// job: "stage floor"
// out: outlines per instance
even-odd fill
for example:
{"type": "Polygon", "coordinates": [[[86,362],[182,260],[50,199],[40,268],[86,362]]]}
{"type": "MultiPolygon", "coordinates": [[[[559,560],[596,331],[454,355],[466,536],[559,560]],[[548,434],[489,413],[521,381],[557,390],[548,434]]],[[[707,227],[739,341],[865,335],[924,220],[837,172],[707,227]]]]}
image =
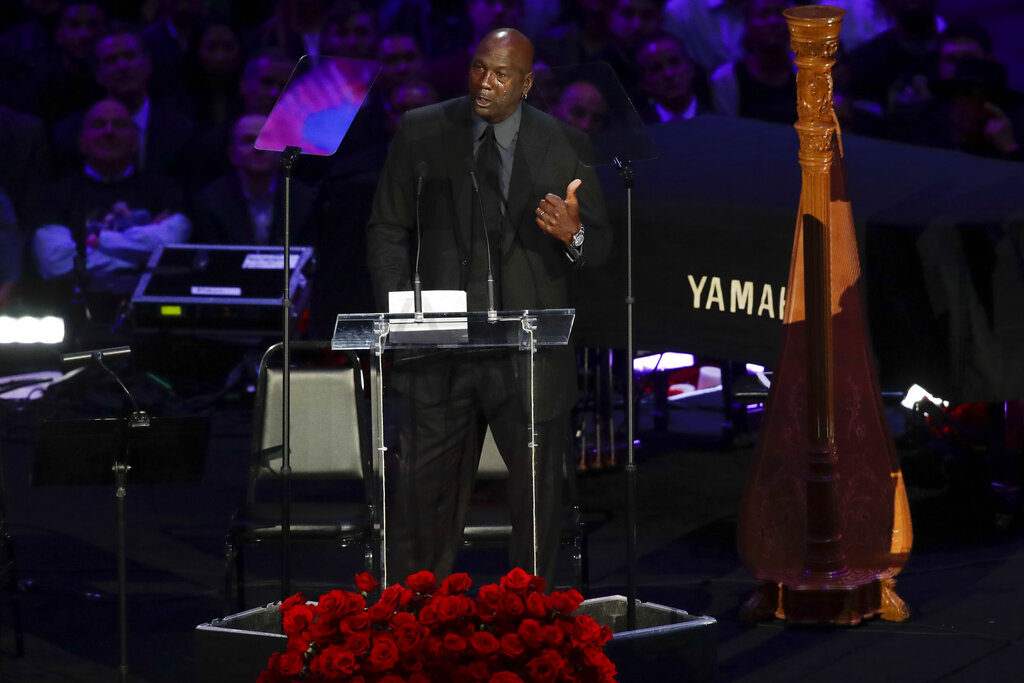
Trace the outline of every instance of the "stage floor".
{"type": "MultiPolygon", "coordinates": [[[[646,415],[637,417],[642,445],[637,451],[638,598],[713,617],[719,622],[718,671],[720,681],[1016,681],[1024,678],[1024,619],[1019,590],[1024,572],[1024,524],[1006,511],[971,462],[934,462],[905,450],[903,454],[915,534],[912,556],[898,580],[898,591],[913,613],[904,624],[872,620],[852,629],[794,628],[777,621],[752,625],[739,620],[739,608],[755,585],[739,560],[735,545],[737,514],[753,449],[750,438],[725,445],[718,436],[721,413],[706,408],[670,422],[668,431],[654,432],[646,415]]],[[[25,656],[13,658],[9,603],[0,603],[3,628],[0,680],[35,683],[116,681],[118,660],[115,501],[111,486],[31,486],[35,425],[66,408],[39,404],[17,414],[5,409],[2,448],[6,508],[23,591],[20,595],[25,632],[25,656]]],[[[222,592],[224,535],[232,511],[244,493],[251,414],[243,402],[216,406],[211,415],[210,445],[201,481],[187,484],[137,484],[128,490],[129,666],[135,682],[190,681],[198,679],[194,626],[225,614],[222,592]]],[[[579,477],[579,491],[590,532],[591,597],[626,593],[625,474],[621,466],[588,471],[579,477]]],[[[292,587],[313,596],[347,582],[362,564],[359,549],[345,551],[295,550],[292,587]]],[[[278,600],[278,553],[266,550],[249,554],[248,607],[278,600]]],[[[459,568],[470,573],[477,584],[490,581],[505,568],[503,551],[463,551],[459,568]]]]}

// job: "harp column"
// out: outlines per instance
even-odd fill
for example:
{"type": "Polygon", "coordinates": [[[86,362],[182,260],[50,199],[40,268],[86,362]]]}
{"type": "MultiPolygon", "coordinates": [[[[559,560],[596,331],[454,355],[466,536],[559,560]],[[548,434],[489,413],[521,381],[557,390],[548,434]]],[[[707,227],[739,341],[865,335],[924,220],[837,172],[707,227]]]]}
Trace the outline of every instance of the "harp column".
{"type": "Polygon", "coordinates": [[[800,140],[799,161],[802,171],[801,214],[804,242],[804,290],[807,332],[807,483],[808,536],[805,570],[809,578],[827,579],[845,572],[838,508],[838,475],[834,409],[832,311],[830,240],[830,169],[832,161],[832,140],[835,130],[832,101],[833,87],[831,74],[844,10],[823,6],[805,6],[783,10],[790,32],[796,67],[798,121],[795,125],[800,140]]]}

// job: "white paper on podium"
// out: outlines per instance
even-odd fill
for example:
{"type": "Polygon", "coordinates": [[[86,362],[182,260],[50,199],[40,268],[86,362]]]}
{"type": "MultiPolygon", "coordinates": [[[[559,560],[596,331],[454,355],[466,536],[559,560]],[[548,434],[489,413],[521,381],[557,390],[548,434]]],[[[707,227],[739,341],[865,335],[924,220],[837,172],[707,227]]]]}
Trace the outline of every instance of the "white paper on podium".
{"type": "MultiPolygon", "coordinates": [[[[462,317],[415,321],[392,321],[390,327],[390,335],[393,342],[413,342],[447,344],[456,344],[466,341],[468,334],[467,318],[462,317]]],[[[422,292],[422,313],[467,312],[467,302],[465,290],[428,290],[422,292]]],[[[410,291],[391,291],[389,295],[389,313],[415,313],[414,293],[410,291]]]]}

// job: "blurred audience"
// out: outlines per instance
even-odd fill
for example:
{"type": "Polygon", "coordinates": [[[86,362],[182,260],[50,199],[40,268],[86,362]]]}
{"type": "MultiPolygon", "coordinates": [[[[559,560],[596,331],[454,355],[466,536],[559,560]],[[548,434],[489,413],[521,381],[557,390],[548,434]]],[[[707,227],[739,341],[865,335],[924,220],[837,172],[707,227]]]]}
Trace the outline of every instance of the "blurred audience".
{"type": "Polygon", "coordinates": [[[374,59],[377,53],[380,34],[376,14],[353,0],[343,0],[332,7],[324,16],[320,39],[320,54],[357,59],[374,59]]]}
{"type": "Polygon", "coordinates": [[[563,90],[561,96],[553,108],[552,112],[556,117],[589,134],[596,134],[602,131],[608,112],[608,104],[600,89],[594,84],[584,80],[578,80],[568,84],[563,90]]]}

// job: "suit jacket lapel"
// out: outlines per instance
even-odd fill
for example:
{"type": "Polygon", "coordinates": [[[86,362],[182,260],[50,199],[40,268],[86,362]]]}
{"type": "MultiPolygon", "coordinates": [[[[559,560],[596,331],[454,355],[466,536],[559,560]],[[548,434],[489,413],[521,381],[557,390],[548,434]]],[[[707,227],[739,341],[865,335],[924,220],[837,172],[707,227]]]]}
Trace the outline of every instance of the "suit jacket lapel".
{"type": "Polygon", "coordinates": [[[446,131],[440,137],[439,143],[445,145],[445,154],[448,176],[451,183],[457,225],[453,226],[459,250],[467,259],[470,252],[470,238],[473,221],[471,213],[473,205],[472,185],[465,164],[465,159],[472,156],[471,114],[468,97],[462,97],[449,109],[450,113],[446,122],[446,131]]]}
{"type": "Polygon", "coordinates": [[[540,198],[531,196],[534,191],[534,180],[537,175],[536,170],[542,167],[548,148],[544,141],[546,136],[542,134],[540,122],[534,115],[533,108],[525,104],[521,105],[523,110],[509,190],[506,228],[502,234],[501,250],[504,254],[510,249],[516,234],[524,222],[524,213],[533,209],[540,198]]]}

